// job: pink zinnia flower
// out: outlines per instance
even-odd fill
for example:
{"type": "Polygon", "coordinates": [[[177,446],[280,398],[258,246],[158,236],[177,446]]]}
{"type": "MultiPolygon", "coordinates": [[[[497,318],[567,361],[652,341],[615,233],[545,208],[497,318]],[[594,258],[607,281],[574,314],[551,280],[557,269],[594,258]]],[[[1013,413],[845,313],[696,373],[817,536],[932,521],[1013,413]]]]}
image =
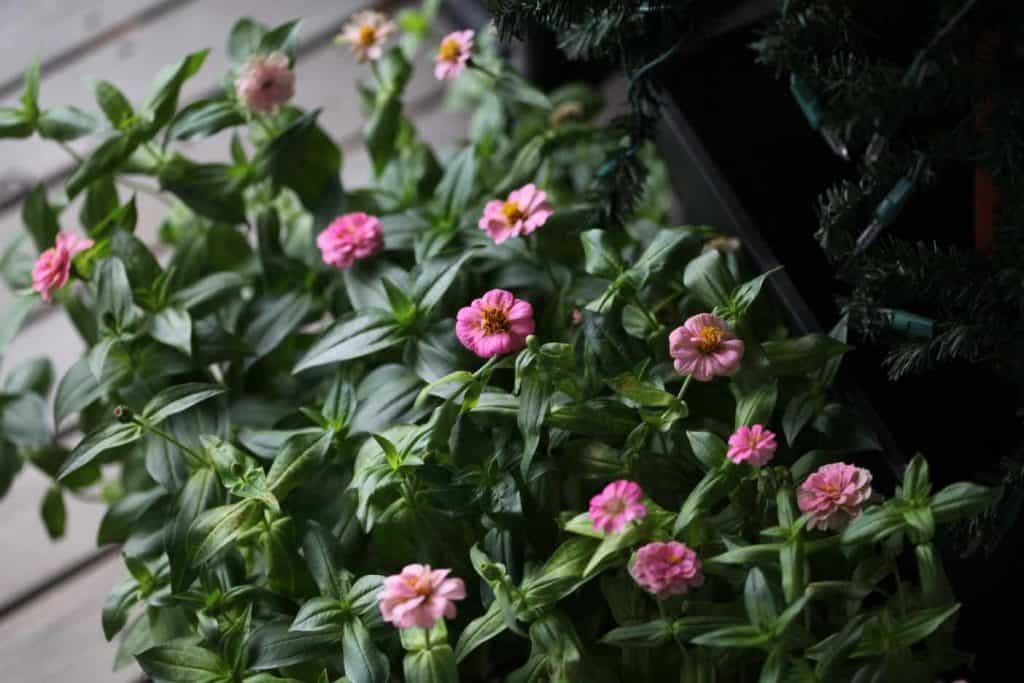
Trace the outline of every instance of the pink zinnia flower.
{"type": "Polygon", "coordinates": [[[571,317],[572,323],[577,325],[582,323],[583,318],[581,310],[577,306],[572,309],[571,317]]]}
{"type": "Polygon", "coordinates": [[[435,60],[436,63],[434,73],[437,80],[451,80],[457,78],[465,69],[473,46],[474,30],[464,30],[450,33],[441,41],[435,60]]]}
{"type": "Polygon", "coordinates": [[[776,435],[759,424],[755,424],[751,427],[742,426],[730,436],[727,457],[736,464],[747,462],[752,466],[759,467],[764,465],[773,459],[777,447],[776,435]]]}
{"type": "Polygon", "coordinates": [[[317,243],[325,263],[340,269],[348,268],[356,261],[371,256],[383,247],[382,228],[378,218],[362,212],[343,214],[330,223],[327,228],[318,235],[317,243]]]}
{"type": "Polygon", "coordinates": [[[525,346],[527,337],[534,332],[535,326],[531,303],[515,298],[511,292],[494,288],[458,311],[456,325],[456,336],[464,346],[483,358],[487,358],[520,350],[525,346]]]}
{"type": "Polygon", "coordinates": [[[500,244],[510,238],[530,234],[545,223],[553,212],[552,208],[546,201],[546,193],[538,190],[533,184],[528,184],[512,192],[505,201],[493,200],[486,204],[483,215],[477,224],[492,238],[496,244],[500,244]]]}
{"type": "Polygon", "coordinates": [[[383,45],[389,37],[397,30],[397,25],[382,13],[376,11],[369,10],[356,13],[344,27],[341,34],[334,39],[337,44],[346,43],[351,46],[351,50],[358,62],[375,61],[381,58],[383,54],[383,45]]]}
{"type": "Polygon", "coordinates": [[[688,375],[699,381],[709,381],[714,377],[720,375],[731,375],[738,371],[744,352],[744,343],[731,332],[723,320],[712,314],[706,313],[690,317],[682,326],[675,329],[669,336],[669,351],[674,360],[674,368],[681,374],[688,375]]]}
{"type": "Polygon", "coordinates": [[[636,519],[641,519],[647,515],[647,508],[641,501],[643,494],[641,487],[634,482],[626,480],[618,480],[607,485],[601,493],[592,497],[589,503],[589,515],[593,523],[594,528],[605,533],[616,533],[622,530],[630,522],[636,519]]]}
{"type": "Polygon", "coordinates": [[[73,257],[79,253],[93,246],[94,242],[90,239],[80,237],[72,233],[61,233],[56,236],[55,246],[44,251],[38,258],[32,270],[32,289],[41,294],[41,298],[46,302],[52,301],[52,292],[63,287],[69,278],[73,257]]]}
{"type": "Polygon", "coordinates": [[[447,569],[432,570],[429,565],[409,564],[398,574],[387,577],[378,598],[380,610],[384,619],[400,629],[416,627],[430,629],[443,617],[451,619],[456,616],[455,601],[464,599],[466,595],[464,582],[458,578],[446,578],[451,570],[447,569]]]}
{"type": "Polygon", "coordinates": [[[248,60],[235,82],[236,93],[241,103],[251,111],[264,114],[269,113],[292,98],[294,94],[295,75],[290,66],[288,56],[281,52],[274,52],[264,56],[253,56],[248,60]]]}
{"type": "Polygon", "coordinates": [[[629,571],[638,585],[660,599],[665,599],[672,595],[686,593],[690,587],[698,587],[704,584],[704,578],[699,561],[695,552],[684,544],[675,541],[649,543],[638,550],[634,561],[629,571]]]}
{"type": "Polygon", "coordinates": [[[798,506],[803,513],[810,513],[808,529],[837,530],[843,529],[851,520],[859,515],[872,493],[871,485],[872,475],[868,470],[844,463],[832,463],[823,466],[809,476],[803,483],[798,491],[798,506]]]}

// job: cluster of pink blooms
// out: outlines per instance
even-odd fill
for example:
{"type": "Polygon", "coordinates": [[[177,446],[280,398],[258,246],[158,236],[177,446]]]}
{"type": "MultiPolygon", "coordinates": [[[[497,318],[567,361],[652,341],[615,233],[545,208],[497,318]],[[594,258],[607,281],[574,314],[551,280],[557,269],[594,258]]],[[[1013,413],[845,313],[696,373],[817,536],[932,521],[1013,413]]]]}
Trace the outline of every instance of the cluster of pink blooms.
{"type": "Polygon", "coordinates": [[[456,78],[465,70],[471,55],[475,34],[473,30],[463,30],[450,33],[442,39],[437,53],[435,57],[435,66],[434,75],[439,80],[452,80],[456,78]]]}
{"type": "Polygon", "coordinates": [[[731,376],[738,371],[744,352],[744,342],[736,337],[721,318],[709,313],[703,313],[691,317],[680,327],[671,332],[669,338],[669,352],[674,361],[674,367],[678,373],[690,376],[699,381],[709,381],[716,376],[731,376]]]}
{"type": "Polygon", "coordinates": [[[777,449],[776,435],[759,424],[755,424],[751,427],[742,426],[731,435],[728,442],[729,446],[726,456],[734,463],[739,464],[745,462],[755,467],[760,467],[772,460],[777,449]]]}
{"type": "Polygon", "coordinates": [[[497,245],[511,238],[530,234],[543,225],[554,212],[547,200],[546,193],[537,189],[534,184],[528,184],[508,194],[507,200],[491,200],[485,206],[483,215],[479,221],[479,227],[487,233],[497,245]]]}
{"type": "Polygon", "coordinates": [[[432,570],[429,565],[411,564],[403,568],[401,573],[387,577],[377,600],[383,618],[399,629],[417,628],[430,629],[442,618],[453,619],[456,615],[455,601],[466,598],[466,588],[461,578],[447,578],[451,570],[447,569],[432,570]]]}
{"type": "Polygon", "coordinates": [[[703,586],[704,578],[700,563],[695,552],[684,544],[675,541],[649,543],[638,550],[629,571],[633,578],[640,587],[662,600],[673,595],[686,593],[691,587],[703,586]]]}
{"type": "Polygon", "coordinates": [[[348,44],[357,61],[362,62],[379,60],[383,55],[383,46],[390,36],[397,31],[398,26],[383,13],[371,10],[356,13],[343,28],[342,32],[335,38],[335,42],[341,44],[348,44]]]}
{"type": "Polygon", "coordinates": [[[252,56],[245,64],[235,82],[235,90],[240,102],[251,111],[262,114],[270,113],[291,99],[294,95],[295,73],[290,67],[289,58],[283,52],[274,52],[267,55],[252,56]]]}
{"type": "Polygon", "coordinates": [[[527,337],[534,332],[535,326],[531,304],[515,297],[512,293],[501,289],[493,289],[459,310],[457,316],[455,330],[457,338],[467,348],[483,358],[487,358],[520,350],[525,346],[527,337]]]}
{"type": "Polygon", "coordinates": [[[383,247],[383,234],[380,220],[376,217],[362,212],[355,212],[340,216],[330,223],[326,229],[319,234],[316,241],[324,262],[336,268],[343,269],[350,267],[355,261],[364,259],[374,254],[383,247]]]}
{"type": "Polygon", "coordinates": [[[641,501],[643,497],[643,490],[637,483],[626,480],[618,480],[609,484],[598,494],[591,498],[589,505],[589,516],[595,529],[607,534],[621,532],[631,521],[644,518],[647,514],[647,508],[641,501]]]}
{"type": "Polygon", "coordinates": [[[831,463],[823,466],[807,477],[797,492],[798,505],[802,512],[810,515],[807,528],[836,531],[845,528],[851,520],[860,515],[863,508],[873,493],[871,487],[872,475],[868,470],[844,463],[831,463]]]}
{"type": "Polygon", "coordinates": [[[46,250],[39,256],[32,270],[32,289],[40,294],[44,302],[52,302],[52,293],[64,286],[69,278],[73,257],[79,253],[92,247],[94,242],[87,238],[83,238],[71,233],[60,232],[56,237],[54,247],[46,250]]]}

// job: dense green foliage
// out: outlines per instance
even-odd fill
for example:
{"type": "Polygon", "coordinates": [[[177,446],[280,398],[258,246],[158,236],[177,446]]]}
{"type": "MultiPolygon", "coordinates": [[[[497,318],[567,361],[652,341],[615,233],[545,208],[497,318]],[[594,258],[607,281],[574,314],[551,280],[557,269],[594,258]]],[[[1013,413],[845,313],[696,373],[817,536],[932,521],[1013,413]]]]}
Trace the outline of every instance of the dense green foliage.
{"type": "MultiPolygon", "coordinates": [[[[105,117],[39,109],[32,74],[13,134],[65,139],[100,131],[104,140],[65,183],[67,198],[86,195],[77,219],[95,243],[73,260],[78,286],[64,286],[56,294],[89,350],[57,383],[50,413],[51,366],[40,360],[7,371],[0,405],[3,489],[24,461],[54,478],[43,508],[51,533],[61,535],[64,493],[102,487],[110,502],[98,543],[122,543],[128,576],[111,593],[101,619],[106,637],[121,636],[119,664],[134,657],[157,683],[386,682],[683,680],[837,681],[926,680],[964,661],[949,645],[957,608],[932,541],[938,528],[989,505],[992,492],[968,483],[933,491],[924,459],[915,457],[896,491],[888,491],[842,532],[809,531],[794,490],[820,465],[857,456],[874,464],[875,439],[829,390],[846,346],[843,332],[792,338],[762,290],[767,274],[750,278],[736,257],[705,247],[716,233],[707,226],[665,226],[667,198],[651,154],[637,154],[654,170],[644,199],[621,228],[583,221],[595,213],[586,188],[603,158],[605,132],[591,123],[596,96],[581,86],[542,95],[483,49],[454,87],[457,99],[474,110],[468,139],[449,155],[437,155],[402,114],[401,95],[431,21],[429,11],[403,15],[404,37],[378,64],[362,93],[375,183],[356,191],[340,185],[341,153],[312,113],[285,106],[267,117],[244,112],[229,85],[223,95],[178,108],[178,89],[203,64],[198,52],[168,70],[138,109],[106,81],[96,87],[105,117]],[[384,624],[376,600],[384,577],[415,561],[450,568],[469,588],[456,618],[425,632],[384,624]],[[460,307],[496,286],[532,302],[538,329],[523,351],[483,362],[457,344],[453,317],[460,307]],[[690,315],[715,309],[747,344],[740,373],[708,383],[685,383],[669,360],[667,334],[690,315]],[[632,549],[672,537],[697,551],[708,579],[702,587],[661,602],[641,590],[627,573],[632,549]],[[546,190],[555,213],[535,234],[495,245],[476,227],[483,204],[530,180],[546,190]],[[360,210],[382,217],[385,250],[342,271],[323,265],[314,238],[335,214],[360,210]],[[648,517],[615,535],[595,531],[585,513],[589,496],[621,477],[640,483],[647,495],[648,517]],[[156,183],[176,200],[160,230],[169,258],[160,260],[134,235],[135,203],[118,191],[125,177],[156,183]],[[770,466],[755,468],[728,460],[725,440],[737,427],[756,423],[774,427],[782,443],[770,466]],[[176,141],[233,130],[228,162],[193,162],[177,151],[176,141]],[[73,424],[85,436],[68,439],[58,435],[73,424]]],[[[64,200],[39,188],[25,202],[29,241],[15,242],[4,261],[8,282],[27,289],[26,264],[72,221],[64,200]]],[[[289,50],[296,25],[272,29],[243,19],[228,41],[236,69],[254,51],[289,50]]],[[[6,342],[39,298],[26,292],[5,319],[0,341],[6,342]]]]}

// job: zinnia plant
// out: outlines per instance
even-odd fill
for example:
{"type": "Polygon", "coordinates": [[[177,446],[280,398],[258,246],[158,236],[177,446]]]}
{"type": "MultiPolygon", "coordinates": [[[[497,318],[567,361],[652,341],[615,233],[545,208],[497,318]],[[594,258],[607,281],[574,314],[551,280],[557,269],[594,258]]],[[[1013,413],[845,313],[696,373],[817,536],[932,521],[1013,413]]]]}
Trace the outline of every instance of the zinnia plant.
{"type": "MultiPolygon", "coordinates": [[[[992,492],[966,482],[933,491],[925,461],[917,456],[893,486],[874,436],[831,389],[845,346],[842,334],[792,336],[763,288],[767,275],[748,274],[712,227],[668,225],[663,171],[650,149],[640,152],[655,179],[634,219],[621,228],[590,224],[589,184],[610,141],[591,121],[597,96],[581,85],[541,94],[494,56],[492,37],[463,30],[427,46],[429,11],[401,23],[371,12],[355,16],[339,38],[366,67],[367,143],[376,180],[367,188],[342,188],[339,149],[311,113],[288,104],[302,67],[290,52],[296,23],[271,29],[245,19],[230,40],[233,68],[222,95],[179,107],[178,90],[202,65],[205,53],[191,54],[167,71],[148,100],[132,106],[103,82],[104,139],[58,193],[32,192],[26,240],[11,247],[36,269],[7,277],[23,294],[4,329],[11,330],[35,303],[65,308],[89,350],[58,382],[49,413],[46,374],[10,369],[3,399],[3,473],[26,463],[53,477],[52,496],[103,486],[110,500],[99,542],[122,543],[128,576],[110,592],[102,628],[156,682],[450,683],[456,681],[928,681],[964,660],[950,645],[957,609],[934,540],[950,522],[988,506],[992,492]],[[432,70],[474,114],[468,138],[444,154],[423,142],[402,110],[401,95],[413,68],[432,70]],[[135,236],[135,200],[118,189],[125,175],[152,183],[177,202],[163,221],[161,259],[135,236]],[[185,157],[177,141],[228,133],[223,163],[201,163],[185,157]],[[76,218],[64,196],[86,200],[76,218]],[[399,25],[421,30],[390,42],[399,25]]],[[[61,140],[94,132],[86,127],[63,132],[61,140]]]]}

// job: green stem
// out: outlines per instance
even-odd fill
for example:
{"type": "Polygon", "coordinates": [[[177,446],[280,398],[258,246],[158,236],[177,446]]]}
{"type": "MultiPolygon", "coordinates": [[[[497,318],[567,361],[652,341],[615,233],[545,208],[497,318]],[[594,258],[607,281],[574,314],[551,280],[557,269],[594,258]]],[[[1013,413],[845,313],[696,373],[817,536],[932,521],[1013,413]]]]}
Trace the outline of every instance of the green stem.
{"type": "Polygon", "coordinates": [[[478,61],[470,59],[468,64],[471,68],[475,69],[492,78],[496,81],[500,79],[499,75],[482,66],[478,61]]]}
{"type": "Polygon", "coordinates": [[[71,147],[66,142],[60,141],[58,143],[63,150],[73,158],[76,162],[81,163],[84,161],[83,157],[80,155],[71,147]]]}
{"type": "Polygon", "coordinates": [[[254,118],[257,124],[264,132],[269,139],[273,139],[276,134],[276,130],[271,125],[265,117],[257,115],[254,118]]]}
{"type": "Polygon", "coordinates": [[[430,629],[424,629],[424,633],[425,649],[430,651],[431,647],[430,629]]]}
{"type": "Polygon", "coordinates": [[[692,379],[692,375],[687,375],[677,395],[677,400],[682,400],[687,390],[691,383],[692,379]]]}
{"type": "Polygon", "coordinates": [[[182,443],[165,431],[136,417],[135,422],[145,430],[160,437],[169,443],[179,448],[184,453],[188,455],[197,462],[202,460],[198,453],[182,443]]]}
{"type": "Polygon", "coordinates": [[[174,202],[163,193],[155,188],[150,187],[144,184],[138,183],[118,175],[115,179],[117,183],[125,187],[152,197],[169,207],[173,206],[174,202]]]}

